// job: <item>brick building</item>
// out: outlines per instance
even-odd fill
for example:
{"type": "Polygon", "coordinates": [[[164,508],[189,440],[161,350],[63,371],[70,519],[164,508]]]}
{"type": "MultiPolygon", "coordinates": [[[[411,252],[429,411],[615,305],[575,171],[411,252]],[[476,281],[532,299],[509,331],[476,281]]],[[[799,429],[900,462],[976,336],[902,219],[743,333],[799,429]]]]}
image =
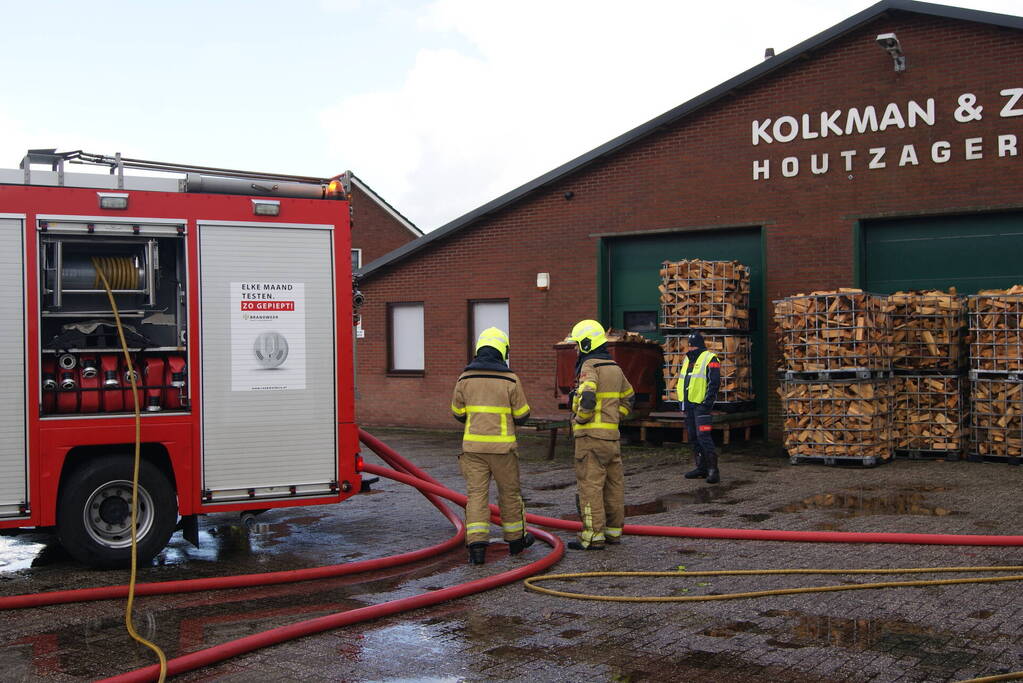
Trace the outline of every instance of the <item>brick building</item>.
{"type": "Polygon", "coordinates": [[[852,285],[879,292],[956,285],[962,294],[1023,281],[1023,156],[1023,18],[904,0],[885,0],[635,129],[365,266],[364,337],[358,343],[358,412],[363,423],[453,427],[447,400],[452,384],[468,357],[475,330],[506,319],[512,343],[511,365],[522,377],[535,415],[555,415],[553,346],[581,318],[596,317],[606,325],[643,328],[658,309],[658,265],[667,258],[738,259],[751,267],[755,383],[760,408],[777,434],[776,351],[770,324],[772,300],[801,292],[852,285]],[[548,274],[549,287],[538,288],[539,274],[548,274]],[[900,49],[880,37],[894,33],[900,49]]]}

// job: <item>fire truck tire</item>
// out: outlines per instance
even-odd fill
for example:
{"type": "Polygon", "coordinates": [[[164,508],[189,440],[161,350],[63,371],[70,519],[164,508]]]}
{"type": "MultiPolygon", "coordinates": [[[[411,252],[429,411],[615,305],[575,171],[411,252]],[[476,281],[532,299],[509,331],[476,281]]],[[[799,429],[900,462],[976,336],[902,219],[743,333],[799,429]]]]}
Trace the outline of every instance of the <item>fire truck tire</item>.
{"type": "MultiPolygon", "coordinates": [[[[130,518],[133,460],[127,455],[114,455],[94,459],[72,472],[62,486],[57,511],[57,536],[61,544],[75,559],[90,566],[107,567],[126,566],[131,558],[130,518]]],[[[145,460],[140,463],[137,532],[137,557],[140,564],[146,563],[165,547],[176,527],[177,507],[173,485],[159,468],[145,460]]]]}

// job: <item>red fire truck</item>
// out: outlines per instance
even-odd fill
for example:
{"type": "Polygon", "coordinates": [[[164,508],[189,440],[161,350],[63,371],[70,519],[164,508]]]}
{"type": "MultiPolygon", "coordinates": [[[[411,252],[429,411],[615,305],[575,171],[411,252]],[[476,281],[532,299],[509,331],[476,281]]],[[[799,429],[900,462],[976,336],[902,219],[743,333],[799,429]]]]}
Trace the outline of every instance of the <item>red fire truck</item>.
{"type": "Polygon", "coordinates": [[[245,172],[53,150],[30,151],[17,170],[0,170],[0,314],[6,334],[0,349],[0,528],[51,527],[73,557],[93,565],[121,564],[129,557],[131,487],[134,447],[134,402],[111,307],[97,270],[108,274],[135,370],[142,413],[137,535],[140,559],[154,557],[179,527],[191,542],[198,543],[197,515],[339,502],[360,490],[357,426],[354,422],[352,324],[359,298],[351,275],[348,176],[324,179],[245,172]],[[70,173],[75,163],[107,166],[110,173],[70,173]]]}

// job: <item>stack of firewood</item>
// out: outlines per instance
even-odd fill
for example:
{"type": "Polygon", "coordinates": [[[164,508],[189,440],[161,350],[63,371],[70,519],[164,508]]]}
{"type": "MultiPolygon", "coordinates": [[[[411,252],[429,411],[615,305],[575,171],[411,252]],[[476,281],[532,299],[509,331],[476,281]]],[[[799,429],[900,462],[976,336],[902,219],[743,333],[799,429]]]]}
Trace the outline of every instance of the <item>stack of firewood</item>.
{"type": "Polygon", "coordinates": [[[665,261],[661,267],[660,299],[661,303],[661,327],[665,329],[712,329],[745,331],[749,329],[749,268],[736,261],[709,261],[693,259],[674,262],[665,261]]]}
{"type": "Polygon", "coordinates": [[[783,403],[785,444],[792,461],[822,461],[826,463],[855,461],[873,465],[892,456],[892,415],[894,391],[890,375],[891,362],[889,305],[885,297],[866,293],[858,289],[840,289],[790,297],[775,302],[775,322],[781,349],[782,367],[785,378],[778,390],[783,403]]]}
{"type": "Polygon", "coordinates": [[[1017,380],[995,379],[976,379],[972,383],[971,443],[974,453],[979,456],[994,456],[1016,458],[1023,456],[1023,383],[1017,380]]]}
{"type": "Polygon", "coordinates": [[[896,394],[894,417],[895,452],[912,456],[924,453],[946,457],[959,457],[964,445],[966,406],[961,368],[965,346],[965,304],[952,287],[948,292],[934,290],[926,291],[896,292],[887,298],[891,307],[893,367],[897,375],[895,380],[896,394]]]}
{"type": "Polygon", "coordinates": [[[786,381],[779,390],[785,415],[784,428],[786,449],[793,458],[830,458],[886,460],[891,457],[891,407],[893,392],[890,379],[869,379],[826,382],[786,381]]]}
{"type": "Polygon", "coordinates": [[[857,370],[889,370],[891,366],[891,354],[890,305],[885,297],[866,293],[858,289],[840,289],[836,291],[818,292],[781,299],[775,302],[775,324],[781,343],[785,369],[790,371],[803,372],[857,370]]]}
{"type": "Polygon", "coordinates": [[[969,306],[971,340],[970,355],[972,401],[971,422],[971,452],[980,457],[1018,458],[1023,456],[1023,358],[1023,285],[1016,285],[1006,290],[987,290],[970,297],[969,306]]]}
{"type": "MultiPolygon", "coordinates": [[[[657,342],[647,338],[643,334],[626,330],[622,330],[615,328],[608,328],[605,333],[606,338],[608,342],[621,342],[638,343],[656,345],[657,342]]],[[[571,338],[565,340],[571,342],[571,338]]]]}
{"type": "Polygon", "coordinates": [[[664,351],[665,356],[663,401],[678,402],[677,387],[681,366],[688,349],[685,337],[692,331],[701,331],[708,349],[716,354],[721,362],[721,383],[715,403],[716,409],[734,411],[743,409],[755,400],[752,376],[752,342],[749,336],[749,304],[750,268],[736,261],[709,261],[692,259],[675,262],[664,261],[661,268],[661,331],[665,334],[664,351]]]}
{"type": "Polygon", "coordinates": [[[892,350],[892,365],[897,370],[958,370],[964,348],[965,308],[962,298],[952,289],[948,291],[898,292],[887,297],[891,310],[892,350]]]}
{"type": "Polygon", "coordinates": [[[971,341],[970,350],[971,370],[1000,373],[1023,372],[1023,285],[1017,285],[1007,290],[987,290],[970,297],[970,321],[971,341]]]}
{"type": "MultiPolygon", "coordinates": [[[[706,347],[716,354],[721,363],[721,382],[717,398],[717,403],[735,404],[753,402],[754,396],[751,362],[751,339],[746,336],[719,334],[704,334],[706,347]]],[[[682,362],[688,348],[685,336],[666,335],[663,345],[665,361],[664,368],[665,391],[663,401],[673,402],[678,400],[676,389],[682,362]]]]}
{"type": "Polygon", "coordinates": [[[966,404],[963,379],[959,374],[936,375],[899,375],[895,377],[895,401],[893,417],[894,447],[896,451],[941,452],[957,457],[964,447],[966,404]]]}

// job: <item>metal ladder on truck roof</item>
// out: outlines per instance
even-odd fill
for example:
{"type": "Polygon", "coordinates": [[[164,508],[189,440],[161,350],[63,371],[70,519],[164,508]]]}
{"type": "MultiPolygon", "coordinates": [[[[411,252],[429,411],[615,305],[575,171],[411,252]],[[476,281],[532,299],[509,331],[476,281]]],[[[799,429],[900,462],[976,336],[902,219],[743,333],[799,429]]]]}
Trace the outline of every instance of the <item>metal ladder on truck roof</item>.
{"type": "Polygon", "coordinates": [[[52,148],[29,150],[19,165],[20,171],[0,171],[0,184],[36,184],[63,187],[96,187],[121,190],[130,189],[198,193],[228,194],[317,199],[347,199],[351,195],[352,171],[328,178],[251,171],[127,158],[118,153],[113,156],[91,153],[80,150],[61,153],[52,148]],[[78,164],[109,167],[109,176],[86,173],[67,173],[65,164],[78,164]],[[184,174],[184,178],[139,177],[125,176],[125,168],[154,172],[184,174]],[[50,167],[49,171],[33,171],[32,164],[44,164],[50,167]]]}

